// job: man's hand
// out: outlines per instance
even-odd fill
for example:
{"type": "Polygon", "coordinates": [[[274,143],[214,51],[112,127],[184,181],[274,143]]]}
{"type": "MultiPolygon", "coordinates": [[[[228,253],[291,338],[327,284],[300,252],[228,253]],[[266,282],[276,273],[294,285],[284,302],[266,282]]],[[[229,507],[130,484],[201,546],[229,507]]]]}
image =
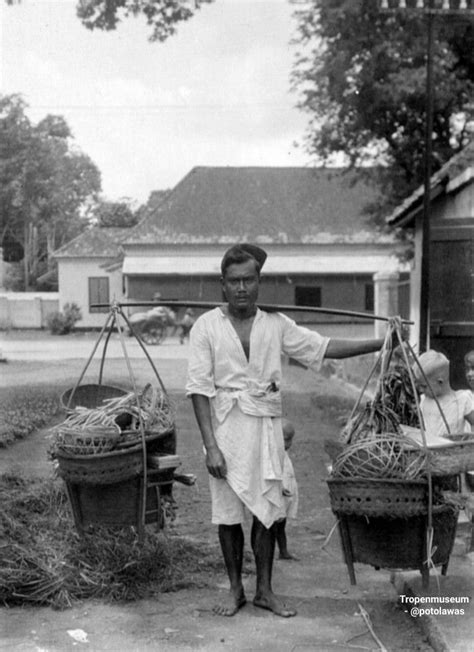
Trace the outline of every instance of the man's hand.
{"type": "Polygon", "coordinates": [[[206,457],[206,464],[209,474],[218,479],[225,479],[227,473],[227,469],[225,459],[222,453],[218,447],[212,447],[207,450],[206,457]]]}

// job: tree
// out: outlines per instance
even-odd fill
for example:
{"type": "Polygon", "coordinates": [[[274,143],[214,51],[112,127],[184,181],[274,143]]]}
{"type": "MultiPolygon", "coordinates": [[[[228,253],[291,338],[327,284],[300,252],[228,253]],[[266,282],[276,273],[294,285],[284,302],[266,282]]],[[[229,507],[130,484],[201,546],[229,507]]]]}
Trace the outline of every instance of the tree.
{"type": "MultiPolygon", "coordinates": [[[[302,48],[295,63],[292,79],[294,88],[300,95],[299,107],[311,115],[306,143],[309,152],[328,163],[342,151],[354,166],[369,162],[382,165],[379,182],[383,183],[388,204],[396,203],[422,182],[424,166],[424,144],[427,30],[425,20],[419,12],[381,13],[377,0],[310,0],[295,11],[298,27],[296,41],[302,48]]],[[[450,157],[465,146],[472,134],[474,111],[474,29],[470,17],[458,15],[437,20],[434,59],[434,123],[432,168],[434,173],[450,157]]]]}
{"type": "Polygon", "coordinates": [[[17,259],[23,258],[25,289],[34,286],[36,278],[47,271],[51,252],[79,233],[87,226],[87,220],[82,217],[82,208],[85,202],[99,192],[101,184],[99,170],[88,156],[74,148],[69,128],[64,118],[57,116],[47,116],[36,125],[32,124],[26,115],[26,102],[18,95],[0,96],[0,242],[6,243],[17,259]]]}
{"type": "Polygon", "coordinates": [[[191,18],[194,14],[203,4],[213,2],[213,0],[79,0],[77,7],[77,14],[85,26],[90,29],[114,30],[123,18],[130,16],[144,15],[148,24],[151,28],[150,41],[163,41],[176,32],[176,25],[191,18]]]}
{"type": "Polygon", "coordinates": [[[125,228],[134,226],[138,220],[136,215],[129,206],[126,201],[110,202],[112,201],[99,201],[94,211],[94,216],[97,221],[97,224],[102,227],[120,227],[125,228]]]}

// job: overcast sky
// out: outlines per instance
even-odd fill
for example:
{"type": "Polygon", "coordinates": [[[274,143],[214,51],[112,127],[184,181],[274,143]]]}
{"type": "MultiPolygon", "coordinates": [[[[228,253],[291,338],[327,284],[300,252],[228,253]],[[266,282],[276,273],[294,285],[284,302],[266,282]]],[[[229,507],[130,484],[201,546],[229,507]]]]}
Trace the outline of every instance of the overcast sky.
{"type": "Polygon", "coordinates": [[[149,43],[147,37],[148,31],[142,19],[129,19],[114,32],[88,31],[75,16],[75,0],[23,0],[20,5],[4,8],[4,0],[0,0],[2,27],[0,86],[3,93],[21,93],[31,108],[29,115],[35,123],[49,112],[63,115],[72,129],[76,142],[94,161],[102,172],[103,192],[108,200],[127,196],[144,202],[152,190],[173,187],[194,165],[297,166],[310,163],[303,149],[294,147],[295,140],[301,142],[306,124],[306,116],[295,109],[296,96],[289,91],[289,76],[295,49],[288,44],[295,27],[288,0],[218,0],[200,10],[188,23],[179,25],[177,34],[164,43],[149,43]]]}

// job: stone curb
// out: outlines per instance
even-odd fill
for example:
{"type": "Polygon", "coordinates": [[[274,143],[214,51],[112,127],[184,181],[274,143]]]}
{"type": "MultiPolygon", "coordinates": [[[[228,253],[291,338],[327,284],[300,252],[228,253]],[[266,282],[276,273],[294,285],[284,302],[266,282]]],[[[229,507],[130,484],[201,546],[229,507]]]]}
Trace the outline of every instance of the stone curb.
{"type": "MultiPolygon", "coordinates": [[[[429,643],[435,652],[452,652],[443,632],[434,616],[430,615],[424,615],[417,618],[416,619],[418,625],[427,638],[429,643]]],[[[411,597],[421,597],[419,593],[415,590],[401,572],[397,572],[392,575],[391,580],[399,596],[404,595],[411,597]]]]}

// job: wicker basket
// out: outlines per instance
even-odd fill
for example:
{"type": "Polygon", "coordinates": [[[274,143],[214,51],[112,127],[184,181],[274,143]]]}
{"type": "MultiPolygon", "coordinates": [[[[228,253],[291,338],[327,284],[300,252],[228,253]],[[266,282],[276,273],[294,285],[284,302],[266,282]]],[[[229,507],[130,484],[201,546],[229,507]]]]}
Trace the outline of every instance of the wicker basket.
{"type": "Polygon", "coordinates": [[[85,384],[80,385],[76,388],[70,388],[61,395],[59,401],[62,408],[68,412],[73,412],[76,407],[84,407],[92,409],[100,406],[103,401],[107,399],[114,398],[127,394],[123,389],[113,386],[98,384],[85,384]]]}
{"type": "Polygon", "coordinates": [[[371,479],[345,479],[333,478],[327,480],[330,495],[331,507],[334,513],[339,514],[370,516],[378,516],[407,518],[411,516],[426,514],[428,497],[428,485],[426,480],[397,480],[389,479],[385,480],[371,479]]]}
{"type": "Polygon", "coordinates": [[[59,475],[66,481],[76,484],[104,485],[118,483],[140,475],[143,470],[143,451],[141,446],[137,446],[126,450],[108,452],[103,454],[86,456],[82,455],[72,455],[60,450],[56,452],[59,475]]]}
{"type": "Polygon", "coordinates": [[[56,439],[54,446],[56,451],[60,450],[73,455],[99,455],[111,451],[116,445],[120,436],[120,429],[116,426],[90,426],[85,429],[64,426],[57,429],[56,439]]]}
{"type": "MultiPolygon", "coordinates": [[[[469,471],[474,470],[474,433],[463,433],[459,434],[447,435],[446,438],[457,443],[428,449],[427,463],[433,476],[440,476],[453,475],[469,471]]],[[[415,456],[417,452],[413,451],[412,455],[415,456]]]]}

